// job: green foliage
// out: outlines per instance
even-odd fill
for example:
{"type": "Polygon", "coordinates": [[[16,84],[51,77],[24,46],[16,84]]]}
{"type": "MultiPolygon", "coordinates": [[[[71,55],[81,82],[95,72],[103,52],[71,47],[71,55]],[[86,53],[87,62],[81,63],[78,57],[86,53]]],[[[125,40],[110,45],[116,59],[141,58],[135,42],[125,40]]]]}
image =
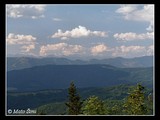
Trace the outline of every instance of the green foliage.
{"type": "Polygon", "coordinates": [[[73,82],[72,81],[68,90],[69,97],[68,95],[69,99],[69,102],[66,103],[66,105],[68,108],[68,114],[71,115],[76,115],[81,114],[82,101],[81,103],[80,98],[80,97],[77,93],[76,88],[73,82]]]}
{"type": "Polygon", "coordinates": [[[138,84],[131,92],[127,98],[125,103],[124,106],[125,110],[123,111],[127,113],[125,114],[134,115],[143,115],[147,113],[147,108],[145,104],[145,100],[144,91],[143,93],[144,87],[142,85],[138,84]]]}
{"type": "Polygon", "coordinates": [[[67,114],[66,111],[66,107],[64,102],[57,102],[55,103],[51,103],[44,105],[41,106],[36,109],[37,110],[37,114],[42,115],[46,114],[47,115],[62,115],[67,114]]]}
{"type": "Polygon", "coordinates": [[[102,115],[106,114],[107,111],[106,110],[104,106],[104,103],[96,96],[92,96],[90,97],[86,100],[82,109],[83,110],[83,114],[88,115],[102,115]]]}
{"type": "Polygon", "coordinates": [[[108,110],[108,114],[111,115],[123,115],[124,113],[123,112],[123,108],[124,100],[112,100],[108,99],[104,101],[105,108],[109,109],[108,110]]]}
{"type": "Polygon", "coordinates": [[[86,99],[90,96],[94,95],[99,97],[99,98],[103,100],[109,99],[116,100],[114,99],[119,100],[120,100],[127,96],[129,94],[127,94],[129,86],[130,85],[123,84],[119,84],[121,85],[103,87],[89,88],[87,88],[79,89],[79,92],[84,99],[86,99]]]}
{"type": "Polygon", "coordinates": [[[145,99],[145,103],[147,106],[147,114],[153,114],[153,94],[152,93],[148,93],[150,94],[148,95],[146,101],[145,99]]]}

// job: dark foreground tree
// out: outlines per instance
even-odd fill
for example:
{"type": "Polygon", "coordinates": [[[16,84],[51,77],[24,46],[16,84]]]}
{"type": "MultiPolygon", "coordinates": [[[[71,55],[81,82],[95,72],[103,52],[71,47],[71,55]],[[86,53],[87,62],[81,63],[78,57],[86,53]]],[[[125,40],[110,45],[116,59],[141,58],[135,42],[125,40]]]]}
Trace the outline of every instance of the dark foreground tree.
{"type": "Polygon", "coordinates": [[[75,86],[73,82],[71,82],[69,89],[68,87],[68,92],[69,96],[68,94],[69,100],[69,102],[65,103],[68,108],[68,114],[71,115],[76,115],[81,114],[81,111],[82,103],[80,99],[80,97],[77,93],[76,87],[75,86]]]}
{"type": "Polygon", "coordinates": [[[142,85],[138,84],[131,92],[127,98],[125,104],[124,103],[125,112],[130,115],[145,115],[147,112],[147,108],[145,104],[145,100],[144,91],[143,93],[144,87],[142,85]]]}

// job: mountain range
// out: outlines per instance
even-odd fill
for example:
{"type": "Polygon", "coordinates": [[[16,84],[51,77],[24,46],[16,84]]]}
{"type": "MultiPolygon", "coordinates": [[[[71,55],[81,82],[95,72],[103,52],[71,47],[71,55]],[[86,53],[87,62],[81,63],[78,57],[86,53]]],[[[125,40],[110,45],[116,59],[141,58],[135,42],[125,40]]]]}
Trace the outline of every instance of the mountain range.
{"type": "Polygon", "coordinates": [[[65,58],[60,58],[48,57],[42,58],[24,57],[7,57],[7,71],[14,70],[16,70],[26,68],[30,68],[35,66],[48,65],[80,65],[97,64],[102,64],[111,65],[117,67],[124,68],[128,68],[145,67],[152,67],[153,65],[153,56],[142,56],[144,57],[129,58],[125,58],[119,57],[115,58],[101,59],[102,60],[96,59],[86,60],[82,60],[76,59],[78,60],[72,60],[65,58]]]}

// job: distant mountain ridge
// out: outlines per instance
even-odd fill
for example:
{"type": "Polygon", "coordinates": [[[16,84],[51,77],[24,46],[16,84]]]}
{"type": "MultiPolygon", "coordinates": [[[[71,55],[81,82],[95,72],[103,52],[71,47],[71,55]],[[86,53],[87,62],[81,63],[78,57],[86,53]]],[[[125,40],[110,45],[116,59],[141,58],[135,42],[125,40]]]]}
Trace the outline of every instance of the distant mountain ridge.
{"type": "Polygon", "coordinates": [[[101,59],[103,60],[94,59],[83,61],[85,60],[70,60],[66,58],[55,58],[51,57],[41,58],[21,57],[8,57],[7,60],[7,71],[14,70],[16,70],[26,68],[30,68],[35,66],[48,65],[79,65],[96,64],[106,64],[111,65],[117,67],[124,68],[128,68],[145,67],[152,67],[153,65],[153,56],[142,56],[144,57],[129,58],[125,58],[119,57],[115,58],[101,59]]]}
{"type": "Polygon", "coordinates": [[[74,81],[78,88],[79,87],[97,87],[110,86],[122,84],[135,84],[139,82],[147,86],[152,87],[153,79],[153,69],[152,67],[146,68],[119,68],[108,65],[92,64],[88,65],[50,65],[38,66],[30,68],[24,68],[26,69],[8,71],[7,74],[7,84],[8,90],[27,91],[39,90],[48,89],[56,89],[67,88],[72,80],[73,81],[74,81]]]}

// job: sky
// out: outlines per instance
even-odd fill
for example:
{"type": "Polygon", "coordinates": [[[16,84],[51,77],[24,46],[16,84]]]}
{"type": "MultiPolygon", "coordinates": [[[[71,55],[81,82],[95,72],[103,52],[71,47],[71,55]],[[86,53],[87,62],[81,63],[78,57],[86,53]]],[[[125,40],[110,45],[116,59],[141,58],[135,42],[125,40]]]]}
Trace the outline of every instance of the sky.
{"type": "Polygon", "coordinates": [[[73,5],[65,4],[6,4],[6,42],[7,56],[23,56],[46,57],[50,56],[55,57],[61,57],[77,59],[91,59],[95,58],[100,59],[118,57],[130,58],[137,57],[154,55],[154,4],[82,4],[71,4],[73,5]]]}

